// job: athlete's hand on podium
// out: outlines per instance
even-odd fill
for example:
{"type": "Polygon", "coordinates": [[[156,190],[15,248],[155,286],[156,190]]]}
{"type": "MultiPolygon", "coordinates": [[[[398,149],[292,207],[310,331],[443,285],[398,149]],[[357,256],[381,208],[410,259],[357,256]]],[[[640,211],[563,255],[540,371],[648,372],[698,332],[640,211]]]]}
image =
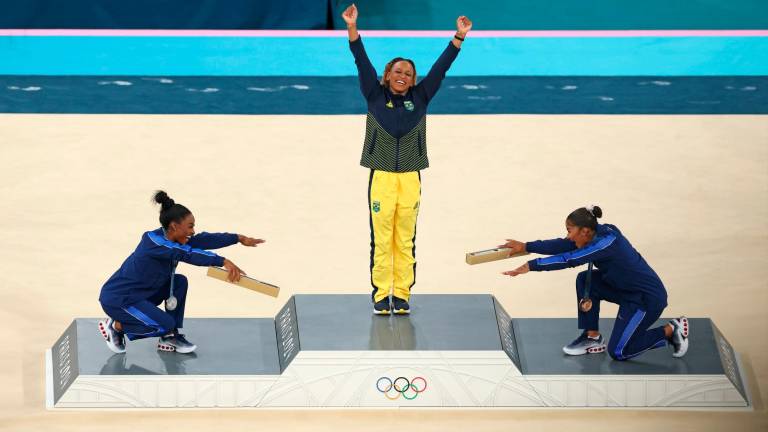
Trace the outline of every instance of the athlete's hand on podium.
{"type": "Polygon", "coordinates": [[[225,258],[224,261],[223,266],[228,272],[228,280],[231,282],[237,282],[241,279],[241,275],[246,275],[243,271],[231,261],[225,258]]]}
{"type": "Polygon", "coordinates": [[[356,21],[358,17],[358,11],[355,4],[353,3],[342,13],[342,17],[348,27],[356,25],[356,21]]]}
{"type": "Polygon", "coordinates": [[[524,274],[529,272],[529,267],[528,263],[525,263],[525,264],[521,266],[514,270],[508,271],[501,273],[504,275],[512,276],[513,277],[519,275],[524,274]]]}
{"type": "Polygon", "coordinates": [[[511,249],[510,254],[522,253],[526,253],[526,244],[522,242],[512,239],[507,239],[507,243],[497,246],[500,248],[507,248],[511,249]]]}
{"type": "Polygon", "coordinates": [[[265,242],[265,240],[252,238],[244,235],[238,234],[238,240],[242,245],[250,247],[254,247],[265,242]]]}

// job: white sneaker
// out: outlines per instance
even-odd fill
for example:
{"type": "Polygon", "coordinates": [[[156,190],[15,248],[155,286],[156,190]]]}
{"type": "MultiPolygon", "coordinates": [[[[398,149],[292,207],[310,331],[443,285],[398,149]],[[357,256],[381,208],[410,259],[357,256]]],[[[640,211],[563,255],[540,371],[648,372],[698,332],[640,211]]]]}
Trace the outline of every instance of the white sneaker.
{"type": "Polygon", "coordinates": [[[124,338],[124,334],[114,329],[114,320],[110,317],[105,320],[100,320],[98,324],[100,332],[104,338],[109,349],[115,353],[123,353],[126,351],[124,338]]]}
{"type": "Polygon", "coordinates": [[[670,341],[673,347],[673,357],[679,358],[685,355],[688,349],[689,343],[688,339],[690,330],[688,321],[686,317],[682,316],[682,317],[670,320],[669,324],[673,326],[673,332],[670,341]]]}
{"type": "Polygon", "coordinates": [[[158,350],[165,351],[174,351],[181,354],[192,353],[197,348],[196,345],[188,341],[183,334],[177,334],[163,336],[159,338],[158,345],[158,350]]]}
{"type": "Polygon", "coordinates": [[[599,335],[597,339],[588,337],[586,332],[583,332],[580,336],[568,345],[563,347],[563,350],[565,354],[574,356],[595,353],[601,353],[606,351],[606,347],[602,335],[599,335]]]}

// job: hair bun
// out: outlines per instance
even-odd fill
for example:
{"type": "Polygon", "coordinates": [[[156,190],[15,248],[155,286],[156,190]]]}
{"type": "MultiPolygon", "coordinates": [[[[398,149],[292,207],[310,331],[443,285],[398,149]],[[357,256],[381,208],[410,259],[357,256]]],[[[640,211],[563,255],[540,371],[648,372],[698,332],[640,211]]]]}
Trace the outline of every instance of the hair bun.
{"type": "Polygon", "coordinates": [[[174,205],[175,201],[169,197],[165,191],[157,190],[153,198],[155,202],[161,205],[161,211],[165,211],[174,205]]]}
{"type": "Polygon", "coordinates": [[[598,206],[594,205],[591,212],[595,217],[596,218],[601,218],[603,214],[602,209],[598,206]]]}

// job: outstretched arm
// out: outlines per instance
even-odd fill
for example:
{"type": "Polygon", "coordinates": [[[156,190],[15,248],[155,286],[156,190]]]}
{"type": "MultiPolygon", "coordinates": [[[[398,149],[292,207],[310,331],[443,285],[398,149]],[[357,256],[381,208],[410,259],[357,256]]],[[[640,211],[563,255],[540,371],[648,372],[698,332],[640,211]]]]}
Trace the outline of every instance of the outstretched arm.
{"type": "Polygon", "coordinates": [[[459,16],[456,22],[457,31],[451,42],[446,48],[425,77],[419,84],[417,88],[424,92],[427,101],[431,100],[438,90],[445,75],[458,54],[459,49],[464,39],[469,31],[472,27],[472,22],[465,16],[459,16]]]}
{"type": "MultiPolygon", "coordinates": [[[[610,256],[613,252],[611,246],[615,243],[616,237],[614,234],[608,234],[592,242],[588,245],[582,248],[572,250],[548,257],[544,258],[538,258],[527,262],[514,270],[501,273],[510,276],[517,276],[532,271],[545,271],[558,270],[570,267],[575,267],[593,261],[604,259],[610,256]]],[[[570,241],[566,239],[557,239],[555,240],[550,240],[555,247],[562,246],[566,246],[570,241]],[[558,246],[555,242],[562,242],[558,246]]],[[[529,246],[537,243],[535,242],[530,242],[525,245],[527,250],[531,251],[529,246]]]]}
{"type": "Polygon", "coordinates": [[[238,235],[229,233],[215,233],[201,232],[189,238],[187,245],[193,248],[209,250],[210,249],[218,249],[232,245],[238,242],[238,235]]]}
{"type": "Polygon", "coordinates": [[[188,246],[195,248],[208,250],[221,248],[233,245],[237,243],[250,247],[254,247],[265,242],[265,240],[254,238],[240,234],[220,233],[213,233],[201,232],[191,237],[187,243],[188,246]]]}
{"type": "MultiPolygon", "coordinates": [[[[538,240],[533,242],[522,242],[512,239],[507,239],[507,242],[498,246],[501,248],[507,248],[511,249],[511,254],[518,253],[529,252],[548,255],[553,255],[560,254],[577,249],[575,243],[567,239],[538,240]]],[[[509,276],[516,276],[527,273],[530,269],[529,263],[527,262],[513,270],[501,273],[509,276]]]]}
{"type": "Polygon", "coordinates": [[[604,259],[612,254],[614,250],[610,246],[614,245],[617,237],[612,232],[595,240],[586,246],[581,248],[548,257],[535,259],[528,262],[528,266],[531,271],[545,271],[558,270],[570,267],[575,267],[593,261],[604,259]]]}
{"type": "Polygon", "coordinates": [[[577,247],[574,242],[565,238],[556,238],[558,239],[544,240],[538,240],[525,243],[525,249],[527,251],[544,255],[556,255],[575,250],[577,247]]]}
{"type": "Polygon", "coordinates": [[[527,252],[545,255],[554,255],[563,253],[577,249],[576,244],[572,241],[564,238],[562,239],[540,240],[529,242],[522,242],[512,239],[507,239],[507,242],[498,246],[499,248],[510,248],[512,254],[516,253],[527,252]]]}
{"type": "MultiPolygon", "coordinates": [[[[183,245],[166,239],[161,233],[155,232],[149,232],[145,234],[149,240],[146,250],[147,255],[158,258],[179,262],[179,261],[198,266],[223,266],[229,272],[228,279],[234,282],[239,281],[244,272],[236,265],[232,261],[207,250],[195,248],[187,244],[183,245]]],[[[238,241],[239,235],[235,234],[210,234],[206,233],[209,237],[205,240],[212,241],[220,241],[228,239],[234,239],[233,243],[238,241]]],[[[252,240],[257,240],[255,239],[246,238],[252,240]]]]}
{"type": "Polygon", "coordinates": [[[195,248],[187,244],[183,245],[167,239],[159,232],[154,231],[146,233],[149,242],[146,243],[145,253],[149,256],[168,260],[185,262],[192,265],[201,266],[222,266],[225,260],[224,258],[212,252],[203,249],[195,248]]]}
{"type": "Polygon", "coordinates": [[[342,17],[347,25],[349,40],[349,45],[354,57],[357,68],[361,91],[364,97],[368,99],[373,92],[380,87],[377,78],[377,74],[366,53],[361,40],[357,31],[356,21],[358,16],[358,12],[356,7],[353,3],[342,13],[342,17]]]}

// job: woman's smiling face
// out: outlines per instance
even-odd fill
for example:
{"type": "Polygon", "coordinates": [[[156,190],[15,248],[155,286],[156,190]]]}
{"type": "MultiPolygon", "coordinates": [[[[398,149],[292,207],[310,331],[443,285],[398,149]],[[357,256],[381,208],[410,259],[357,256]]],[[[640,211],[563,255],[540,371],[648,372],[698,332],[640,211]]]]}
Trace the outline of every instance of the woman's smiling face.
{"type": "Polygon", "coordinates": [[[415,77],[415,70],[409,61],[401,60],[402,61],[395,62],[383,80],[389,85],[390,90],[394,93],[399,94],[403,94],[407,93],[408,89],[414,85],[415,77]]]}
{"type": "Polygon", "coordinates": [[[168,229],[166,231],[166,237],[170,240],[182,244],[186,244],[195,233],[194,227],[195,227],[195,217],[190,213],[179,222],[171,222],[168,229]]]}

